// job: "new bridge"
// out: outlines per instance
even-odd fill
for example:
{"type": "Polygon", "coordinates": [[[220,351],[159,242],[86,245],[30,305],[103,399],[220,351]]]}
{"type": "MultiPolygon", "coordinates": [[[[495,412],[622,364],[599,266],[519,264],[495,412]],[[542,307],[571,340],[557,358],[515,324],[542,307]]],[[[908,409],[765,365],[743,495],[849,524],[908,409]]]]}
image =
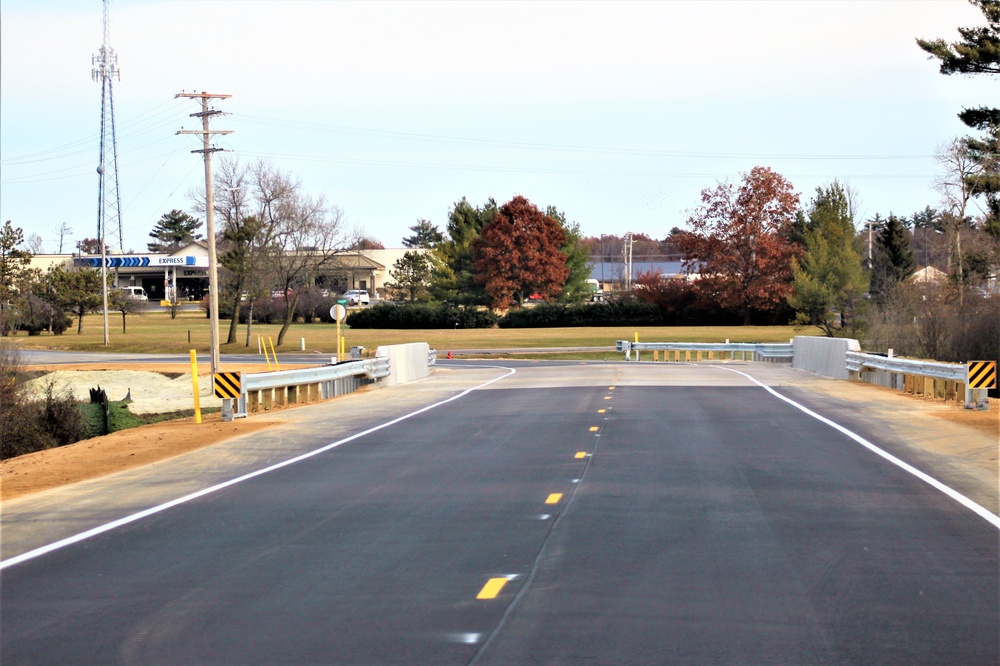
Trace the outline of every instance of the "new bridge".
{"type": "Polygon", "coordinates": [[[1000,530],[995,489],[974,472],[935,463],[910,445],[905,425],[846,392],[823,393],[824,381],[777,365],[751,363],[441,362],[431,378],[408,385],[361,393],[281,413],[287,424],[155,464],[3,503],[1,658],[4,664],[754,664],[903,663],[994,664],[1000,662],[1000,530]]]}

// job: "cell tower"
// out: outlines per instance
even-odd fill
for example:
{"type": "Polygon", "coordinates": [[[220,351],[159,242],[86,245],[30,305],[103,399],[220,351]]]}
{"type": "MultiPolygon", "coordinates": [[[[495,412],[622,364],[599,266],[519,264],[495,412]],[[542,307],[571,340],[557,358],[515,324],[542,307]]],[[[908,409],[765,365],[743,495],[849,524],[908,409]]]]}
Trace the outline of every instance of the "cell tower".
{"type": "Polygon", "coordinates": [[[102,84],[102,102],[99,164],[97,170],[99,177],[98,238],[100,245],[103,312],[104,346],[109,346],[107,267],[107,232],[110,225],[112,233],[117,233],[117,238],[113,239],[112,245],[122,251],[123,239],[117,161],[117,148],[115,130],[113,92],[113,80],[119,77],[116,54],[110,44],[109,15],[109,0],[103,0],[103,42],[98,54],[92,57],[92,78],[102,84]]]}
{"type": "Polygon", "coordinates": [[[99,178],[98,239],[109,246],[123,251],[123,233],[122,229],[115,128],[113,81],[120,76],[117,64],[117,56],[110,44],[109,17],[109,1],[103,0],[103,43],[98,53],[92,57],[92,78],[102,85],[102,102],[100,148],[99,164],[97,170],[99,178]],[[107,238],[109,231],[112,235],[111,240],[107,238]]]}

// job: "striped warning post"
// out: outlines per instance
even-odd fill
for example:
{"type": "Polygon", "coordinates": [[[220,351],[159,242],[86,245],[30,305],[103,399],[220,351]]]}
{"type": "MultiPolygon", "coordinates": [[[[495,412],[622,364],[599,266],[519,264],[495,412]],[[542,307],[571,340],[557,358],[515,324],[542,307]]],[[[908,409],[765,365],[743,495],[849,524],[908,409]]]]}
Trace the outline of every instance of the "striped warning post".
{"type": "Polygon", "coordinates": [[[968,361],[967,388],[972,389],[992,389],[997,387],[996,361],[968,361]]]}
{"type": "Polygon", "coordinates": [[[214,374],[214,393],[216,397],[222,398],[239,399],[241,388],[240,372],[219,372],[214,374]]]}

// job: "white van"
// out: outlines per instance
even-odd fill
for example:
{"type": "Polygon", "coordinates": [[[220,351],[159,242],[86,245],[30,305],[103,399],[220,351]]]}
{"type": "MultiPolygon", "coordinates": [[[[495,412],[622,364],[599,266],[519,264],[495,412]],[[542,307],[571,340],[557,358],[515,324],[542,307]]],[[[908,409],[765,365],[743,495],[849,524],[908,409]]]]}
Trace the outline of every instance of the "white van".
{"type": "Polygon", "coordinates": [[[137,301],[146,302],[148,301],[148,296],[142,287],[130,286],[125,286],[120,289],[128,299],[137,301]]]}

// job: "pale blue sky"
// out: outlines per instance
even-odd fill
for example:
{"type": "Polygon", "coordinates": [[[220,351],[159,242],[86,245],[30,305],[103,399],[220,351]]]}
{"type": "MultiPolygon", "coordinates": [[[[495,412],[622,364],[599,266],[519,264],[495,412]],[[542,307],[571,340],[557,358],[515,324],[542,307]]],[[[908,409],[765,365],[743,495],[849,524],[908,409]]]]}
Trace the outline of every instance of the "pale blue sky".
{"type": "MultiPolygon", "coordinates": [[[[236,132],[215,142],[245,161],[264,156],[299,178],[307,191],[341,207],[349,223],[393,248],[420,217],[444,227],[449,208],[463,196],[475,204],[522,194],[541,207],[554,204],[589,235],[635,231],[661,238],[699,204],[699,191],[763,164],[785,175],[808,202],[816,187],[839,177],[859,192],[862,216],[912,213],[941,199],[932,187],[935,149],[966,130],[955,116],[962,107],[998,103],[996,79],[942,76],[914,43],[915,36],[957,39],[956,27],[981,23],[981,14],[964,0],[651,2],[405,2],[116,0],[111,3],[111,39],[122,73],[115,94],[125,248],[144,252],[148,231],[171,208],[191,209],[188,192],[204,181],[195,137],[174,135],[177,128],[194,126],[195,102],[173,98],[182,89],[232,94],[213,126],[236,132]]],[[[74,228],[74,240],[96,235],[100,85],[91,80],[91,57],[103,42],[101,1],[2,0],[0,9],[0,217],[44,238],[44,251],[55,251],[56,228],[64,221],[74,228]]]]}

